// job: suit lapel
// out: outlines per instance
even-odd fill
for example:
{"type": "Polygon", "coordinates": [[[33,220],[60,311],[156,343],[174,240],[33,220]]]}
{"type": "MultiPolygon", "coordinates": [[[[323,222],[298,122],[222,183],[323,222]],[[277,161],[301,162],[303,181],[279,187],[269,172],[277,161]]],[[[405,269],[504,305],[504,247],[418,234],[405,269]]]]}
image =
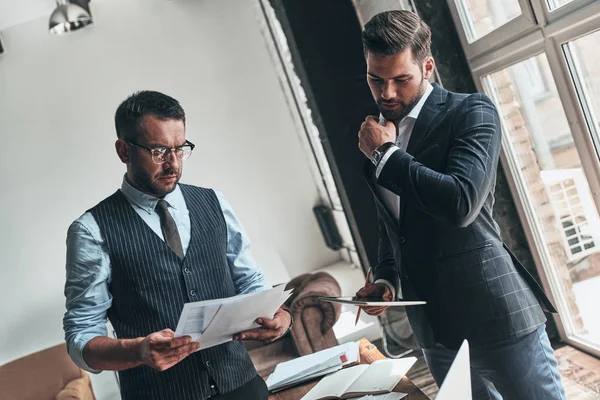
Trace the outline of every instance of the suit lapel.
{"type": "Polygon", "coordinates": [[[446,102],[448,92],[437,84],[433,83],[433,90],[427,99],[414,125],[406,152],[412,155],[418,154],[420,146],[436,124],[439,119],[438,117],[444,108],[443,106],[446,102]]]}
{"type": "MultiPolygon", "coordinates": [[[[434,88],[424,105],[417,119],[413,128],[406,152],[411,155],[415,155],[419,152],[421,145],[440,119],[439,117],[446,108],[445,106],[447,98],[449,92],[441,87],[437,84],[433,83],[434,88]]],[[[406,209],[406,202],[401,199],[400,204],[400,209],[398,225],[401,229],[406,209]]]]}

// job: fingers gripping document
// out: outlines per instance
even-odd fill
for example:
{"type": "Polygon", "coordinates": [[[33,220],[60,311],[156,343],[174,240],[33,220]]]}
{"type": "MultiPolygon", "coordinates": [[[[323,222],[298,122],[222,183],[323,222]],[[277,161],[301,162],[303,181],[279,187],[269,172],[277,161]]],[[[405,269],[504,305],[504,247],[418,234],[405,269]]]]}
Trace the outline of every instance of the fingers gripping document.
{"type": "Polygon", "coordinates": [[[255,320],[261,317],[272,319],[276,311],[291,295],[292,290],[284,291],[284,284],[269,290],[226,298],[187,303],[184,306],[175,333],[176,337],[189,335],[196,342],[200,342],[200,349],[206,349],[232,340],[233,335],[243,331],[261,327],[255,320]]]}

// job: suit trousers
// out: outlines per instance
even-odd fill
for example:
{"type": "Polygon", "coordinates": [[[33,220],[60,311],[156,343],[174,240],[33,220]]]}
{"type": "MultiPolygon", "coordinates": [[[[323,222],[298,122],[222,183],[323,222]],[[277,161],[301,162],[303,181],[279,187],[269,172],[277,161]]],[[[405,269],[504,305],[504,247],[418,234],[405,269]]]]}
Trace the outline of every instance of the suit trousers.
{"type": "MultiPolygon", "coordinates": [[[[478,347],[470,350],[471,376],[473,400],[565,400],[566,396],[551,345],[545,330],[545,324],[525,336],[489,346],[478,347]]],[[[441,385],[456,355],[457,350],[450,350],[438,343],[435,347],[423,350],[426,362],[437,384],[441,385]]]]}

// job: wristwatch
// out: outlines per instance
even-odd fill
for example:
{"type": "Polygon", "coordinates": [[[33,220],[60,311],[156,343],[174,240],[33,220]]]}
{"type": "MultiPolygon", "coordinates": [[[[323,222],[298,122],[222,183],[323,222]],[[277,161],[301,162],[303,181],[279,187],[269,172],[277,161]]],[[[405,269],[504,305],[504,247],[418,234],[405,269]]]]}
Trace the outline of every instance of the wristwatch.
{"type": "Polygon", "coordinates": [[[381,160],[383,156],[389,148],[395,145],[393,142],[386,142],[378,147],[372,152],[371,159],[372,163],[376,166],[378,165],[381,160]]]}

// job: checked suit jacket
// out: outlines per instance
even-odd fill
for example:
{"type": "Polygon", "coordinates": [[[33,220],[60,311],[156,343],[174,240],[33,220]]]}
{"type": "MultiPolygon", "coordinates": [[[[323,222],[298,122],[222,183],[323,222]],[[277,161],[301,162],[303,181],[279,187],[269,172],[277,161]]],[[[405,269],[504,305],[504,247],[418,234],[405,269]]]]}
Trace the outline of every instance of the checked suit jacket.
{"type": "Polygon", "coordinates": [[[460,94],[449,92],[434,83],[434,89],[426,101],[415,123],[407,149],[395,151],[387,161],[377,179],[371,161],[365,163],[364,172],[374,196],[378,213],[379,235],[378,261],[373,270],[375,279],[385,279],[401,290],[403,299],[425,300],[428,305],[407,307],[406,311],[419,347],[428,348],[438,342],[451,349],[458,349],[464,338],[474,347],[490,345],[527,335],[547,321],[543,311],[557,312],[539,285],[502,242],[498,225],[492,216],[497,168],[501,146],[501,126],[498,112],[490,99],[483,94],[460,94]],[[394,217],[380,196],[377,184],[400,196],[400,218],[394,217]]]}

